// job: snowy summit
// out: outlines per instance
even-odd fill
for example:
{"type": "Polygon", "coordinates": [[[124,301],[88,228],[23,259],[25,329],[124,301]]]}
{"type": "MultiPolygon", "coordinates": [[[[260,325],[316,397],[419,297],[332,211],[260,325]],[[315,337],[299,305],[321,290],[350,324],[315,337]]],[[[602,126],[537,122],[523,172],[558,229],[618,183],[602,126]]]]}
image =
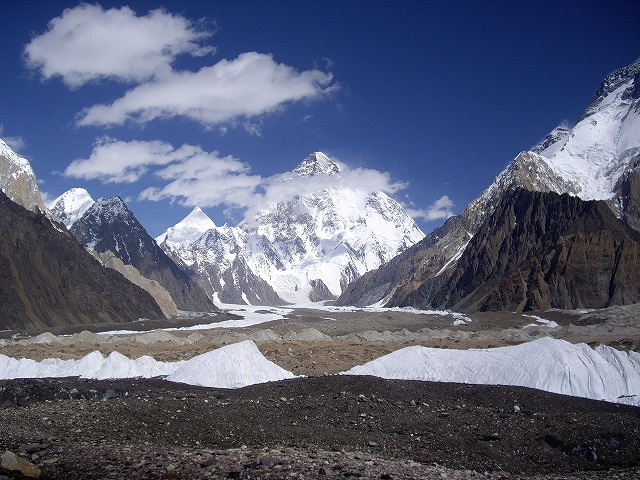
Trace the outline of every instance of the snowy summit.
{"type": "Polygon", "coordinates": [[[52,213],[69,228],[94,204],[94,201],[85,188],[72,188],[55,199],[49,206],[52,213]]]}
{"type": "Polygon", "coordinates": [[[305,159],[292,171],[300,176],[311,176],[323,174],[330,175],[336,174],[340,172],[340,167],[322,152],[314,152],[305,158],[305,159]]]}

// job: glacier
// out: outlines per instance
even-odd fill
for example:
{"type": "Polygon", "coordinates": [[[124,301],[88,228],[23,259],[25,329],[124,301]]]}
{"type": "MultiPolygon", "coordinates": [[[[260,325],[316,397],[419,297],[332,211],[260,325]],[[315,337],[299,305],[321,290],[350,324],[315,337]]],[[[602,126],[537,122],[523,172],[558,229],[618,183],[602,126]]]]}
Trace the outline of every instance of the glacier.
{"type": "Polygon", "coordinates": [[[204,353],[186,361],[166,362],[157,361],[149,356],[143,356],[136,359],[130,359],[117,352],[113,352],[106,357],[96,350],[78,360],[45,359],[40,362],[24,358],[16,359],[0,354],[0,379],[74,377],[93,379],[151,378],[165,375],[169,381],[194,385],[219,388],[236,388],[249,385],[290,378],[294,378],[293,374],[269,361],[261,353],[253,341],[247,340],[204,353]]]}
{"type": "Polygon", "coordinates": [[[528,387],[555,393],[640,406],[640,354],[636,352],[626,352],[602,345],[592,348],[585,344],[572,344],[566,341],[546,337],[518,345],[505,347],[462,350],[433,348],[418,346],[406,347],[342,373],[349,375],[370,375],[388,379],[396,379],[475,384],[504,385],[528,387]]]}
{"type": "MultiPolygon", "coordinates": [[[[370,375],[388,379],[412,380],[529,387],[554,393],[640,406],[640,353],[626,352],[602,345],[592,348],[583,343],[575,344],[547,337],[526,343],[505,347],[463,350],[432,348],[417,346],[406,347],[341,373],[343,375],[370,375]]],[[[105,358],[100,352],[95,351],[78,360],[45,359],[40,362],[25,358],[17,359],[0,354],[0,379],[62,377],[77,376],[81,378],[104,379],[166,377],[168,381],[215,388],[236,388],[259,383],[296,378],[293,373],[282,368],[264,357],[252,340],[246,340],[216,349],[185,361],[161,362],[146,355],[132,360],[115,351],[105,358]]]]}

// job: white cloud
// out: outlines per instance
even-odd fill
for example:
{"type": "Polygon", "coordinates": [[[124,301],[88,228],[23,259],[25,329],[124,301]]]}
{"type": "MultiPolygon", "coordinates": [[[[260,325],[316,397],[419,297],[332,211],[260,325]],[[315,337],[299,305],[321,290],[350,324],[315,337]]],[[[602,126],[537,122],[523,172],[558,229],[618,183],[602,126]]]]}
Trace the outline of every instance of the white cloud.
{"type": "Polygon", "coordinates": [[[331,85],[333,75],[317,70],[298,71],[290,66],[276,63],[270,55],[247,52],[232,60],[222,60],[210,67],[205,67],[196,72],[175,72],[142,84],[126,92],[124,96],[107,105],[95,105],[84,110],[79,116],[78,125],[119,125],[129,121],[145,123],[155,119],[183,116],[209,126],[257,116],[274,111],[289,102],[315,98],[333,91],[335,87],[331,85]]]}
{"type": "Polygon", "coordinates": [[[213,47],[200,45],[212,35],[198,24],[178,15],[169,13],[161,9],[149,11],[146,16],[139,16],[127,6],[105,10],[100,6],[83,3],[73,8],[65,9],[61,15],[50,21],[46,32],[33,38],[24,48],[24,56],[28,67],[39,71],[44,79],[60,76],[68,87],[77,88],[88,82],[103,79],[112,79],[128,82],[139,82],[170,73],[173,60],[180,54],[203,56],[214,51],[213,47]]]}
{"type": "Polygon", "coordinates": [[[443,220],[455,215],[453,211],[454,203],[447,195],[444,195],[424,210],[418,210],[405,207],[408,214],[415,219],[420,218],[426,221],[443,220]]]}
{"type": "Polygon", "coordinates": [[[99,179],[108,183],[131,183],[137,181],[148,172],[149,167],[165,165],[185,157],[192,153],[197,147],[184,146],[177,150],[169,143],[158,141],[120,141],[106,136],[97,139],[89,158],[76,159],[68,165],[64,172],[64,176],[86,179],[99,179]]]}
{"type": "Polygon", "coordinates": [[[301,193],[309,194],[329,188],[346,188],[368,192],[383,191],[391,195],[406,187],[404,183],[392,181],[388,173],[364,168],[351,169],[341,163],[340,175],[325,175],[302,177],[289,172],[266,177],[251,174],[251,169],[249,165],[230,155],[222,157],[217,151],[207,152],[198,146],[184,145],[176,149],[169,143],[158,141],[120,141],[105,136],[97,140],[88,158],[75,160],[65,169],[64,174],[75,178],[94,179],[116,183],[131,183],[140,180],[143,176],[152,177],[158,181],[158,185],[144,189],[138,197],[143,200],[159,201],[168,199],[189,207],[199,206],[203,208],[223,205],[229,210],[244,210],[249,218],[270,204],[290,200],[301,193]]]}
{"type": "Polygon", "coordinates": [[[232,156],[221,157],[218,152],[205,152],[197,146],[194,154],[183,158],[155,172],[155,176],[169,182],[161,187],[150,187],[141,192],[140,198],[144,200],[157,201],[165,199],[177,200],[181,204],[191,207],[198,206],[203,208],[224,205],[234,208],[246,208],[255,202],[256,194],[256,189],[262,181],[261,176],[249,175],[250,167],[232,156]]]}
{"type": "Polygon", "coordinates": [[[158,119],[185,117],[200,123],[206,127],[242,125],[250,134],[260,135],[260,116],[278,111],[291,102],[318,98],[337,89],[331,73],[318,68],[300,71],[290,66],[275,62],[271,55],[252,52],[241,53],[236,59],[224,59],[195,71],[174,69],[174,60],[180,55],[203,56],[214,52],[215,48],[206,44],[212,33],[204,27],[204,20],[196,22],[162,9],[152,10],[140,17],[128,7],[104,9],[99,5],[82,4],[66,10],[49,22],[47,30],[25,45],[23,54],[28,67],[39,72],[45,80],[59,76],[68,87],[75,89],[90,81],[111,80],[133,83],[132,87],[110,103],[92,105],[83,109],[77,116],[77,126],[106,126],[121,125],[128,122],[143,123],[158,119]]]}

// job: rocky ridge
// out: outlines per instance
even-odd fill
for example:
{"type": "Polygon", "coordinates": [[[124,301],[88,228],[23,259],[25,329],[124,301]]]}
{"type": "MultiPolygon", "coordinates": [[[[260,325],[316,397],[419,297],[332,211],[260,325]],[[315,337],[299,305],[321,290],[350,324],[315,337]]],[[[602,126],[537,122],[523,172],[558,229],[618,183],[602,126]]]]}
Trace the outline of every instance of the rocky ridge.
{"type": "Polygon", "coordinates": [[[43,202],[34,172],[27,160],[16,153],[0,138],[0,189],[12,200],[28,210],[35,212],[46,212],[47,210],[43,202]]]}
{"type": "Polygon", "coordinates": [[[605,200],[616,215],[635,228],[639,225],[638,157],[640,132],[640,113],[638,89],[640,84],[640,60],[630,66],[607,76],[581,119],[571,130],[559,126],[530,151],[521,152],[507,168],[496,177],[495,181],[467,206],[459,216],[450,218],[442,227],[429,235],[413,248],[401,253],[398,258],[363,277],[347,287],[337,301],[339,305],[363,305],[382,301],[391,306],[400,306],[415,303],[415,296],[431,295],[444,283],[468,244],[504,195],[516,188],[540,192],[568,193],[586,200],[605,200]],[[420,288],[422,293],[412,293],[420,288]]]}
{"type": "Polygon", "coordinates": [[[148,292],[154,299],[162,310],[165,315],[169,317],[174,317],[178,315],[179,311],[169,292],[155,280],[151,280],[141,275],[139,271],[131,265],[124,264],[112,251],[107,251],[100,253],[89,251],[96,256],[103,266],[113,269],[119,272],[131,282],[148,292]]]}
{"type": "Polygon", "coordinates": [[[215,306],[200,287],[164,253],[119,197],[101,197],[72,225],[70,231],[85,248],[101,253],[111,251],[126,264],[134,266],[144,277],[156,281],[168,291],[178,308],[182,310],[206,312],[214,310],[215,306]]]}
{"type": "Polygon", "coordinates": [[[121,274],[103,267],[62,227],[55,226],[45,214],[31,212],[9,199],[4,193],[0,193],[0,229],[3,233],[0,237],[0,283],[1,329],[24,329],[29,330],[60,325],[99,322],[119,322],[136,320],[142,317],[156,318],[165,317],[157,304],[148,293],[126,280],[121,274]]]}

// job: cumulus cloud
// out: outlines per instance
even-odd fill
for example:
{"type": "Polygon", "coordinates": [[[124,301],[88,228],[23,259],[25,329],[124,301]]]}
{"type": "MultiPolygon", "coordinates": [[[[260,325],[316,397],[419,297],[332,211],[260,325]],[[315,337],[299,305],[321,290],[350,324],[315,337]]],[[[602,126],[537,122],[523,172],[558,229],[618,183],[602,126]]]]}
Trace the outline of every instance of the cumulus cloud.
{"type": "Polygon", "coordinates": [[[260,123],[250,120],[283,108],[287,103],[316,98],[336,90],[332,74],[317,68],[303,71],[276,62],[271,55],[252,52],[243,53],[233,59],[224,59],[195,71],[174,69],[174,61],[179,55],[204,56],[214,52],[215,48],[206,43],[213,33],[204,27],[204,21],[195,22],[162,9],[152,10],[140,17],[128,7],[103,9],[100,5],[83,4],[64,10],[61,15],[51,20],[46,31],[25,45],[23,54],[27,66],[41,74],[44,79],[59,77],[69,88],[76,89],[90,81],[111,80],[132,83],[132,87],[110,103],[88,106],[77,115],[77,126],[106,126],[121,125],[127,122],[144,123],[159,119],[185,117],[209,127],[216,125],[241,125],[251,134],[260,135],[260,123]]]}
{"type": "MultiPolygon", "coordinates": [[[[142,84],[130,90],[122,97],[107,105],[95,105],[84,110],[79,116],[78,125],[118,125],[130,121],[145,123],[155,119],[183,116],[209,126],[235,120],[239,118],[248,118],[275,111],[285,103],[318,97],[332,91],[332,75],[318,70],[299,71],[289,66],[275,62],[271,55],[247,52],[232,60],[222,60],[210,67],[205,67],[196,72],[175,72],[142,84]]],[[[247,123],[247,127],[251,132],[251,124],[247,123]]]]}
{"type": "Polygon", "coordinates": [[[24,48],[24,58],[29,68],[39,71],[43,78],[61,77],[64,83],[71,88],[77,88],[88,82],[101,79],[110,79],[127,82],[139,82],[171,72],[171,64],[179,54],[202,56],[213,52],[215,48],[201,44],[213,34],[204,29],[201,24],[161,9],[149,11],[146,16],[139,16],[127,6],[105,10],[100,6],[83,3],[73,8],[65,9],[62,14],[49,22],[47,31],[33,38],[24,48]]]}
{"type": "Polygon", "coordinates": [[[304,177],[288,172],[266,177],[250,174],[250,166],[230,156],[212,159],[203,151],[203,155],[170,165],[155,173],[156,177],[170,181],[162,187],[152,187],[145,190],[140,194],[140,199],[156,201],[170,199],[190,207],[210,207],[223,205],[230,209],[241,209],[245,211],[245,219],[249,221],[261,210],[275,203],[289,201],[302,193],[307,195],[331,188],[346,188],[368,192],[381,191],[392,194],[405,187],[404,183],[391,181],[389,174],[369,169],[350,169],[345,165],[341,165],[341,173],[337,175],[321,175],[304,177]]]}
{"type": "Polygon", "coordinates": [[[157,201],[170,200],[189,207],[208,207],[223,206],[229,209],[242,209],[250,217],[273,203],[291,200],[302,192],[309,194],[331,188],[345,188],[367,192],[382,191],[391,195],[406,187],[405,183],[392,181],[388,173],[364,168],[350,169],[347,165],[340,163],[340,175],[299,176],[291,172],[265,177],[251,174],[251,166],[230,155],[222,157],[217,151],[207,152],[198,146],[186,145],[175,148],[169,143],[158,141],[122,141],[103,136],[95,142],[93,150],[88,158],[74,160],[64,171],[65,176],[87,179],[98,179],[104,182],[131,183],[140,180],[143,176],[152,177],[159,185],[144,189],[139,195],[140,200],[157,201]]]}
{"type": "Polygon", "coordinates": [[[158,201],[165,199],[175,200],[186,206],[192,207],[199,206],[203,208],[224,205],[234,208],[247,208],[255,202],[256,194],[256,189],[261,183],[261,177],[249,174],[250,170],[249,166],[230,155],[221,157],[218,152],[206,152],[196,146],[196,152],[192,155],[181,159],[155,172],[155,176],[167,182],[163,187],[151,187],[142,191],[139,198],[143,200],[158,201]]]}
{"type": "Polygon", "coordinates": [[[419,210],[408,208],[406,208],[408,214],[415,219],[420,218],[426,221],[445,220],[454,215],[453,209],[454,205],[453,201],[446,195],[444,195],[429,206],[428,206],[426,210],[419,210]]]}
{"type": "Polygon", "coordinates": [[[72,161],[63,172],[65,176],[89,180],[98,179],[107,183],[132,183],[137,181],[148,172],[150,167],[166,165],[170,163],[190,156],[199,147],[185,146],[175,149],[170,143],[159,141],[121,141],[106,136],[98,139],[94,144],[92,152],[88,158],[82,158],[72,161]]]}

